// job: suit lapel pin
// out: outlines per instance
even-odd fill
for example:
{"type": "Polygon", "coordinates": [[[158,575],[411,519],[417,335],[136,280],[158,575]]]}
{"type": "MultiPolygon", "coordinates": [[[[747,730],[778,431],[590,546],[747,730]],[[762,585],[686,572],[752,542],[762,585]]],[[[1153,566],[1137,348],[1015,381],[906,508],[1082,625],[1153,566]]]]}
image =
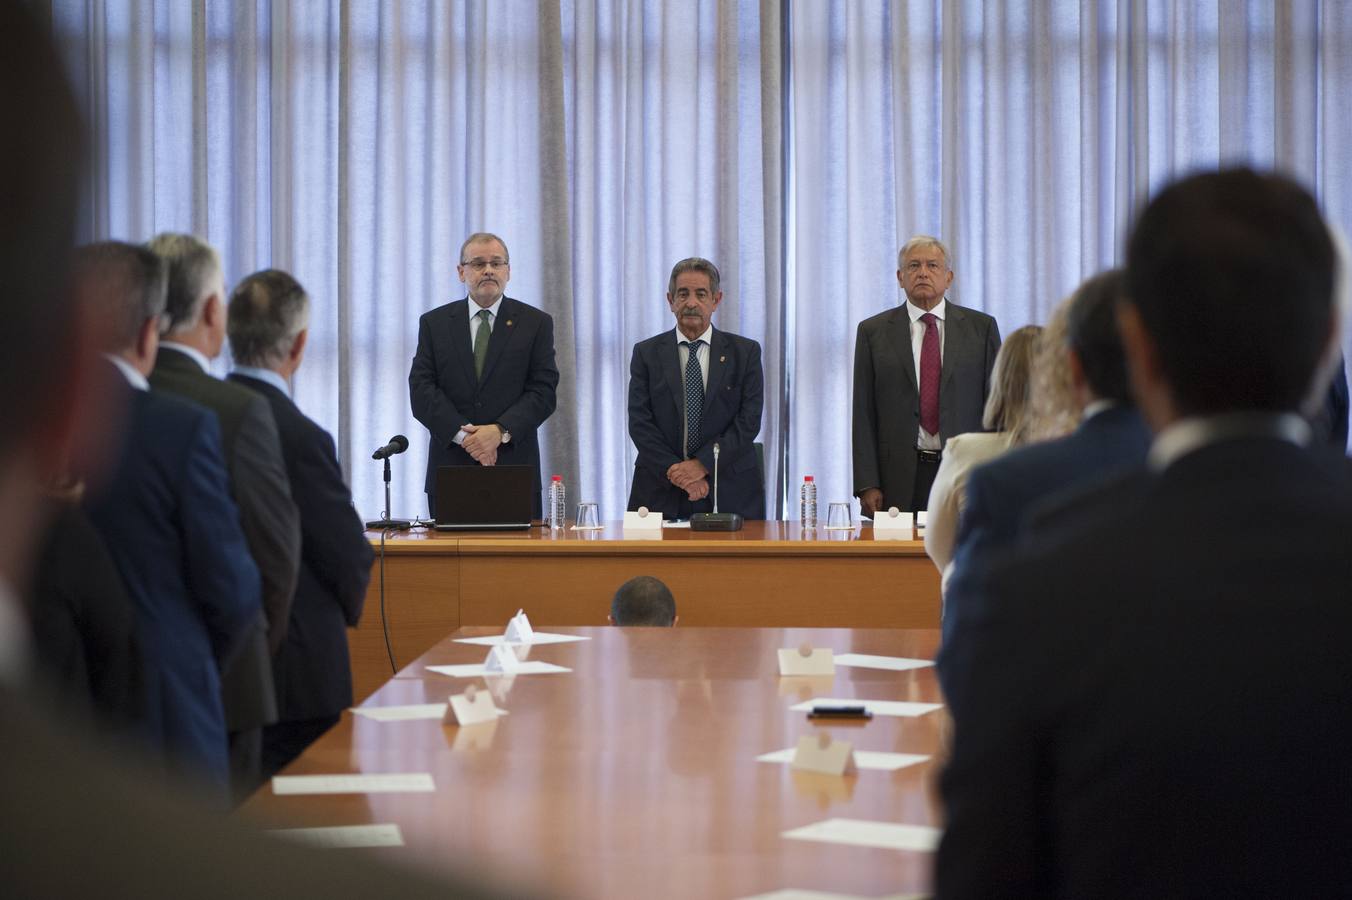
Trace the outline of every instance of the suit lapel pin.
{"type": "Polygon", "coordinates": [[[513,324],[512,320],[508,319],[505,324],[509,327],[513,324]]]}
{"type": "Polygon", "coordinates": [[[719,361],[721,363],[725,363],[726,359],[726,356],[720,356],[719,361]]]}

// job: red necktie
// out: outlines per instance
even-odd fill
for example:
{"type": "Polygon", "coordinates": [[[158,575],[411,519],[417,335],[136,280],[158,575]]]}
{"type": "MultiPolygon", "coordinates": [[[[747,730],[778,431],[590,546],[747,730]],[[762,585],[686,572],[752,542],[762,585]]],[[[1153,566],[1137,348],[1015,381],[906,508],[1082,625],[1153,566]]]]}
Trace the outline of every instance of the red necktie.
{"type": "Polygon", "coordinates": [[[941,367],[939,325],[936,317],[931,313],[926,313],[919,318],[925,327],[920,359],[920,425],[930,435],[938,435],[940,426],[940,387],[941,367]]]}

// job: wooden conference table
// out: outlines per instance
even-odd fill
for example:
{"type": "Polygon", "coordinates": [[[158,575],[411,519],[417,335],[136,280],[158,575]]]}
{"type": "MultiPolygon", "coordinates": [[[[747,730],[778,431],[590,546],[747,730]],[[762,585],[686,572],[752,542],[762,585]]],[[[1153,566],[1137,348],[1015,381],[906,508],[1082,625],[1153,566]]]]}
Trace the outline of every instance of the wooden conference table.
{"type": "Polygon", "coordinates": [[[525,532],[393,533],[384,541],[384,606],[381,602],[381,534],[369,534],[377,556],[360,626],[349,633],[355,695],[359,701],[436,642],[463,625],[503,626],[518,609],[525,608],[536,625],[604,625],[614,590],[631,576],[654,575],[669,585],[676,597],[681,625],[718,626],[937,628],[939,623],[939,576],[919,541],[873,541],[871,526],[844,533],[818,529],[805,535],[796,523],[752,520],[740,532],[718,533],[666,528],[658,538],[626,539],[618,522],[596,532],[563,531],[556,534],[537,526],[525,532]]]}
{"type": "MultiPolygon", "coordinates": [[[[431,773],[435,793],[278,796],[267,785],[243,807],[243,815],[275,825],[303,827],[394,823],[400,829],[405,846],[356,851],[412,864],[503,873],[564,898],[740,898],[793,887],[876,897],[926,892],[930,884],[931,853],[789,839],[782,832],[835,818],[933,826],[937,822],[936,761],[923,762],[893,771],[865,770],[846,776],[810,774],[755,758],[824,731],[863,750],[932,755],[939,750],[944,717],[942,710],[908,718],[878,715],[866,723],[819,724],[789,707],[814,696],[941,703],[933,667],[900,671],[838,666],[833,676],[810,680],[779,678],[776,651],[803,643],[845,651],[932,660],[939,634],[932,630],[689,628],[672,629],[560,628],[549,631],[586,635],[587,641],[529,647],[529,658],[569,667],[571,673],[518,675],[510,679],[456,679],[424,670],[426,665],[482,662],[488,648],[443,640],[378,690],[362,707],[445,702],[450,693],[487,683],[508,715],[491,724],[459,727],[433,720],[379,722],[350,713],[282,774],[431,773]]],[[[457,632],[457,637],[501,631],[477,627],[457,632]]]]}

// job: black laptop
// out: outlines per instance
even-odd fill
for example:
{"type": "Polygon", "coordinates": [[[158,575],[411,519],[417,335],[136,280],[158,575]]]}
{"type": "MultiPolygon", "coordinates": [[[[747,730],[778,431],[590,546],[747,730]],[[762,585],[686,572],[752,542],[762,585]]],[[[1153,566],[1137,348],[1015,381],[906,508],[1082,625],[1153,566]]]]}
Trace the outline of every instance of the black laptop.
{"type": "Polygon", "coordinates": [[[438,468],[436,487],[436,530],[522,530],[531,527],[535,470],[532,466],[475,466],[444,466],[438,468]]]}

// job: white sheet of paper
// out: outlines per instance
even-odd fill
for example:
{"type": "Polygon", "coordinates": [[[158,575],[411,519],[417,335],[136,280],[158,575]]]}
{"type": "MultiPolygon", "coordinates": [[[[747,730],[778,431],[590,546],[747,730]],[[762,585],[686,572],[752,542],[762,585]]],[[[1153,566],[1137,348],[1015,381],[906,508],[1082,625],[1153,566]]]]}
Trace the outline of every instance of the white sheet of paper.
{"type": "Polygon", "coordinates": [[[504,635],[511,643],[524,643],[528,644],[532,642],[534,630],[522,608],[509,622],[504,635]]]}
{"type": "Polygon", "coordinates": [[[676,521],[664,522],[662,526],[663,528],[676,529],[689,529],[691,526],[689,519],[682,521],[676,521]]]}
{"type": "Polygon", "coordinates": [[[429,773],[396,773],[392,774],[346,774],[324,775],[274,776],[272,780],[273,793],[279,795],[434,792],[436,788],[429,773]]]}
{"type": "Polygon", "coordinates": [[[268,833],[288,840],[323,849],[340,849],[374,847],[392,847],[405,845],[398,824],[374,824],[370,825],[317,827],[307,828],[272,829],[268,833]]]}
{"type": "Polygon", "coordinates": [[[782,836],[791,839],[819,841],[885,849],[907,850],[928,853],[935,851],[942,833],[940,829],[934,827],[842,818],[833,818],[784,832],[782,836]]]}
{"type": "Polygon", "coordinates": [[[838,665],[900,671],[929,667],[934,665],[933,661],[926,660],[853,653],[847,653],[835,656],[835,663],[838,665]]]}
{"type": "Polygon", "coordinates": [[[804,657],[799,648],[781,648],[777,653],[780,675],[788,677],[819,676],[829,676],[834,674],[834,655],[831,648],[811,648],[808,656],[804,657]]]}
{"type": "Polygon", "coordinates": [[[875,715],[910,717],[920,716],[943,708],[943,704],[899,701],[866,700],[855,698],[815,698],[789,707],[794,711],[810,711],[814,705],[864,705],[868,711],[875,715]]]}
{"type": "MultiPolygon", "coordinates": [[[[537,645],[552,644],[589,640],[589,636],[583,636],[541,632],[536,631],[529,643],[533,646],[537,645]]],[[[493,635],[489,636],[454,639],[454,642],[476,645],[489,646],[500,644],[516,645],[520,642],[509,641],[505,635],[493,635]]]]}
{"type": "MultiPolygon", "coordinates": [[[[483,663],[476,664],[452,665],[439,665],[426,667],[426,671],[434,672],[456,678],[473,677],[502,674],[489,672],[483,663]]],[[[524,661],[510,674],[514,676],[528,674],[540,674],[567,673],[573,671],[568,668],[540,661],[524,661]]]]}
{"type": "MultiPolygon", "coordinates": [[[[875,770],[892,771],[928,761],[930,757],[926,755],[873,751],[854,750],[854,757],[857,768],[875,770]]],[[[756,759],[761,762],[788,764],[792,762],[796,748],[789,748],[760,755],[756,759]]]]}
{"type": "Polygon", "coordinates": [[[444,716],[447,704],[442,703],[423,704],[377,707],[356,707],[351,710],[355,715],[381,722],[433,719],[440,719],[444,716]]]}

